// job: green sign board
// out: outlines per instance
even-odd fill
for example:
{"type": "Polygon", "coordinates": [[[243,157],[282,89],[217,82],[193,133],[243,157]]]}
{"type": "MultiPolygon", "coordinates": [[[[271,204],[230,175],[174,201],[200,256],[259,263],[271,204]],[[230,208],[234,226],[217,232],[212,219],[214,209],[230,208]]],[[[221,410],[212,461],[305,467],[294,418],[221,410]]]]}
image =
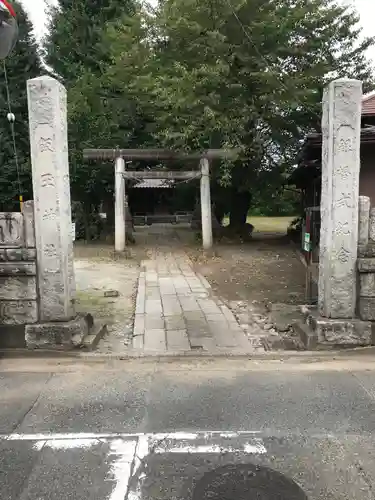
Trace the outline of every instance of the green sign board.
{"type": "Polygon", "coordinates": [[[309,252],[311,249],[310,233],[305,232],[304,237],[303,249],[304,251],[309,252]]]}

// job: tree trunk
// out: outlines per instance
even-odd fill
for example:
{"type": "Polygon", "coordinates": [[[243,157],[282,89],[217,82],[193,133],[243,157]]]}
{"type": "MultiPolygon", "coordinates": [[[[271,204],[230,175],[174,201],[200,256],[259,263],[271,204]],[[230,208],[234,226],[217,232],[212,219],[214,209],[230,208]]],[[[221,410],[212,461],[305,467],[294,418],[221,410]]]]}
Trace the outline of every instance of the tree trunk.
{"type": "Polygon", "coordinates": [[[233,229],[237,229],[241,230],[246,223],[247,215],[251,205],[251,193],[247,192],[239,191],[232,187],[231,205],[230,210],[230,225],[233,229]]]}
{"type": "Polygon", "coordinates": [[[83,206],[83,222],[84,226],[85,240],[87,243],[91,241],[91,204],[89,203],[84,203],[83,206]]]}

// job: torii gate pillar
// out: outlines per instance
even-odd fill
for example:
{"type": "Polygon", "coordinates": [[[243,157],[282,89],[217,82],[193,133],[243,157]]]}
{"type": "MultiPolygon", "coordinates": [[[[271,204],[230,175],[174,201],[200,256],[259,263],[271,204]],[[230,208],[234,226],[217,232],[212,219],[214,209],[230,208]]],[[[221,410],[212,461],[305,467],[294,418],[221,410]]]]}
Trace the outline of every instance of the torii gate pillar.
{"type": "Polygon", "coordinates": [[[212,225],[211,205],[210,184],[209,162],[207,158],[203,158],[200,163],[201,165],[201,181],[200,185],[201,205],[202,234],[203,248],[205,250],[211,249],[213,244],[212,225]]]}
{"type": "Polygon", "coordinates": [[[125,160],[120,156],[118,156],[115,161],[115,252],[124,252],[126,245],[126,226],[125,207],[125,160]]]}

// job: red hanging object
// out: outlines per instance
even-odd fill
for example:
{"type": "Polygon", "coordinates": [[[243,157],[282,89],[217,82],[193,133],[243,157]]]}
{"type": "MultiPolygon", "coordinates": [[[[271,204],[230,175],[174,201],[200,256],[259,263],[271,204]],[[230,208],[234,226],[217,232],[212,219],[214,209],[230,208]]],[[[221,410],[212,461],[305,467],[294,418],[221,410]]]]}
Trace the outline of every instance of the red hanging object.
{"type": "Polygon", "coordinates": [[[18,26],[16,18],[16,14],[11,4],[6,0],[0,0],[0,60],[5,59],[9,54],[13,48],[17,40],[18,32],[18,26]]]}

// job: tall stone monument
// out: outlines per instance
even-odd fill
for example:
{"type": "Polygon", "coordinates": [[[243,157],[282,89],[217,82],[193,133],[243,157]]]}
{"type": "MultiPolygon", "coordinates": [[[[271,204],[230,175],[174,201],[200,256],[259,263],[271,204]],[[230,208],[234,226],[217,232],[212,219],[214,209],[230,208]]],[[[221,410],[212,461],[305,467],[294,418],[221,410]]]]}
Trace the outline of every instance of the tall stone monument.
{"type": "Polygon", "coordinates": [[[356,307],[356,275],[358,231],[360,149],[362,83],[356,80],[340,79],[330,83],[324,92],[323,103],[322,133],[323,137],[322,158],[321,229],[319,271],[319,312],[322,317],[335,319],[347,319],[355,317],[356,307]]]}
{"type": "Polygon", "coordinates": [[[70,344],[72,335],[79,333],[82,325],[80,320],[75,320],[74,295],[73,245],[71,229],[71,210],[68,153],[66,89],[56,80],[46,75],[27,81],[33,188],[34,198],[35,236],[37,255],[37,288],[39,304],[39,323],[26,326],[26,341],[29,346],[38,346],[48,344],[70,344]]]}

